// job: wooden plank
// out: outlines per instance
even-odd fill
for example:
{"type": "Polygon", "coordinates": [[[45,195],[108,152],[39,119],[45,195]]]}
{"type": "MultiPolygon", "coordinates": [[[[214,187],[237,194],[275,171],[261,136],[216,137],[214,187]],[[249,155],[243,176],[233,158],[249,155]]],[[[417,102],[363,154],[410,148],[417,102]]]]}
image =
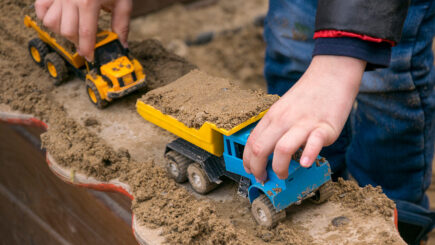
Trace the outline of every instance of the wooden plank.
{"type": "MultiPolygon", "coordinates": [[[[130,225],[120,218],[84,188],[79,188],[66,184],[55,176],[47,167],[44,154],[15,130],[4,123],[0,123],[0,218],[0,236],[3,244],[133,244],[137,244],[131,231],[130,225]]],[[[126,206],[125,199],[121,200],[119,205],[126,206]]],[[[32,133],[37,133],[37,130],[32,130],[32,133]]]]}

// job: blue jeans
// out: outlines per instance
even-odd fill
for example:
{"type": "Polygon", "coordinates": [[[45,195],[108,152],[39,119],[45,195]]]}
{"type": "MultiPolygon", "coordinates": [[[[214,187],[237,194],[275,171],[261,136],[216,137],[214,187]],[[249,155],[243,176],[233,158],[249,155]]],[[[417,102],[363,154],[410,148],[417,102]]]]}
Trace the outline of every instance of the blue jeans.
{"type": "MultiPolygon", "coordinates": [[[[435,0],[413,0],[404,25],[401,42],[392,49],[391,63],[389,68],[365,72],[355,106],[340,137],[332,146],[324,148],[321,154],[328,158],[335,175],[346,176],[347,171],[363,186],[370,184],[374,186],[380,185],[388,197],[396,202],[400,221],[425,226],[423,234],[431,230],[435,222],[435,214],[429,211],[429,202],[425,192],[430,185],[432,172],[432,160],[434,156],[435,126],[435,70],[433,65],[432,40],[435,34],[435,0]]],[[[265,66],[265,76],[267,80],[269,93],[282,95],[298,80],[309,65],[314,44],[313,39],[315,16],[317,0],[271,0],[265,23],[264,37],[267,44],[265,66]]]]}

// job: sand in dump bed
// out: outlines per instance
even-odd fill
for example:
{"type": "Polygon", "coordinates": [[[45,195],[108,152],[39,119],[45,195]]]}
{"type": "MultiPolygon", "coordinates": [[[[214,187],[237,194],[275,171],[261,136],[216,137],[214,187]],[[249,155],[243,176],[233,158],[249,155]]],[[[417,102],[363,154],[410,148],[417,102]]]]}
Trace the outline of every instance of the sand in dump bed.
{"type": "Polygon", "coordinates": [[[219,128],[223,128],[228,130],[269,108],[279,97],[275,95],[269,95],[262,91],[258,90],[249,90],[243,89],[233,82],[226,79],[211,76],[199,70],[194,70],[168,85],[167,85],[151,91],[142,97],[142,101],[153,106],[165,114],[171,115],[189,127],[200,128],[204,122],[208,121],[216,124],[219,128]]]}

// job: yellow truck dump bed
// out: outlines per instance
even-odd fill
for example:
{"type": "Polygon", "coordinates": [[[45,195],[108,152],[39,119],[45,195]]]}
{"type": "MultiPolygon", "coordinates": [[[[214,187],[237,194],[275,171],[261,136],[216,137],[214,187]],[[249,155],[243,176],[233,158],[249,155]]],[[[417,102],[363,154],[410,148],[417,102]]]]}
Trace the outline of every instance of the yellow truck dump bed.
{"type": "Polygon", "coordinates": [[[38,25],[34,20],[32,20],[30,16],[26,15],[24,19],[24,23],[26,27],[30,27],[34,29],[38,34],[39,38],[47,44],[51,46],[54,50],[58,51],[58,54],[62,55],[70,64],[76,68],[78,68],[84,65],[84,58],[82,57],[77,53],[71,54],[58,43],[55,38],[51,37],[50,34],[41,29],[38,25]]]}
{"type": "Polygon", "coordinates": [[[224,150],[223,147],[223,135],[229,136],[262,118],[266,111],[264,111],[229,130],[219,128],[214,124],[210,122],[205,122],[200,129],[190,128],[170,115],[163,114],[162,112],[150,105],[146,104],[142,101],[138,100],[136,106],[137,111],[144,119],[170,132],[211,153],[217,156],[222,156],[224,150]]]}

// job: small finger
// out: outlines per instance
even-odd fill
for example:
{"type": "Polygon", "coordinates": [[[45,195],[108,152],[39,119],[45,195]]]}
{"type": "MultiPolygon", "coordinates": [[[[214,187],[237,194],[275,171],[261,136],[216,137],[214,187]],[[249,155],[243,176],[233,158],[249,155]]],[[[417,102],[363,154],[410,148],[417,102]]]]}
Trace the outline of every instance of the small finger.
{"type": "Polygon", "coordinates": [[[80,55],[85,57],[89,61],[93,61],[94,55],[94,51],[96,39],[97,26],[99,13],[99,8],[94,1],[84,1],[88,4],[83,4],[79,6],[79,32],[79,51],[78,49],[80,55]]]}
{"type": "Polygon", "coordinates": [[[75,46],[78,46],[78,31],[79,27],[78,10],[75,4],[69,4],[69,2],[65,0],[62,4],[62,17],[60,31],[61,35],[63,36],[75,44],[75,46]]]}
{"type": "Polygon", "coordinates": [[[307,142],[303,151],[300,163],[302,167],[310,167],[313,163],[319,154],[322,148],[325,144],[327,141],[327,137],[325,131],[321,128],[317,128],[311,132],[308,138],[307,142]]]}
{"type": "Polygon", "coordinates": [[[56,33],[60,33],[60,25],[61,21],[62,11],[61,1],[54,1],[52,5],[49,8],[44,17],[43,21],[43,25],[45,26],[52,31],[56,33]]]}
{"type": "Polygon", "coordinates": [[[272,167],[278,178],[282,179],[286,179],[288,176],[288,171],[291,160],[292,155],[306,142],[309,131],[304,128],[298,127],[292,127],[289,131],[282,136],[277,143],[274,150],[274,154],[272,163],[272,167]]]}
{"type": "Polygon", "coordinates": [[[36,0],[35,3],[35,12],[37,16],[38,19],[43,20],[46,14],[46,13],[51,5],[52,5],[53,1],[54,0],[36,0]]]}
{"type": "Polygon", "coordinates": [[[129,28],[130,20],[130,16],[132,9],[132,1],[128,0],[123,0],[125,1],[117,1],[114,6],[112,12],[112,30],[117,34],[122,45],[126,48],[128,47],[127,39],[128,39],[129,28]]]}

